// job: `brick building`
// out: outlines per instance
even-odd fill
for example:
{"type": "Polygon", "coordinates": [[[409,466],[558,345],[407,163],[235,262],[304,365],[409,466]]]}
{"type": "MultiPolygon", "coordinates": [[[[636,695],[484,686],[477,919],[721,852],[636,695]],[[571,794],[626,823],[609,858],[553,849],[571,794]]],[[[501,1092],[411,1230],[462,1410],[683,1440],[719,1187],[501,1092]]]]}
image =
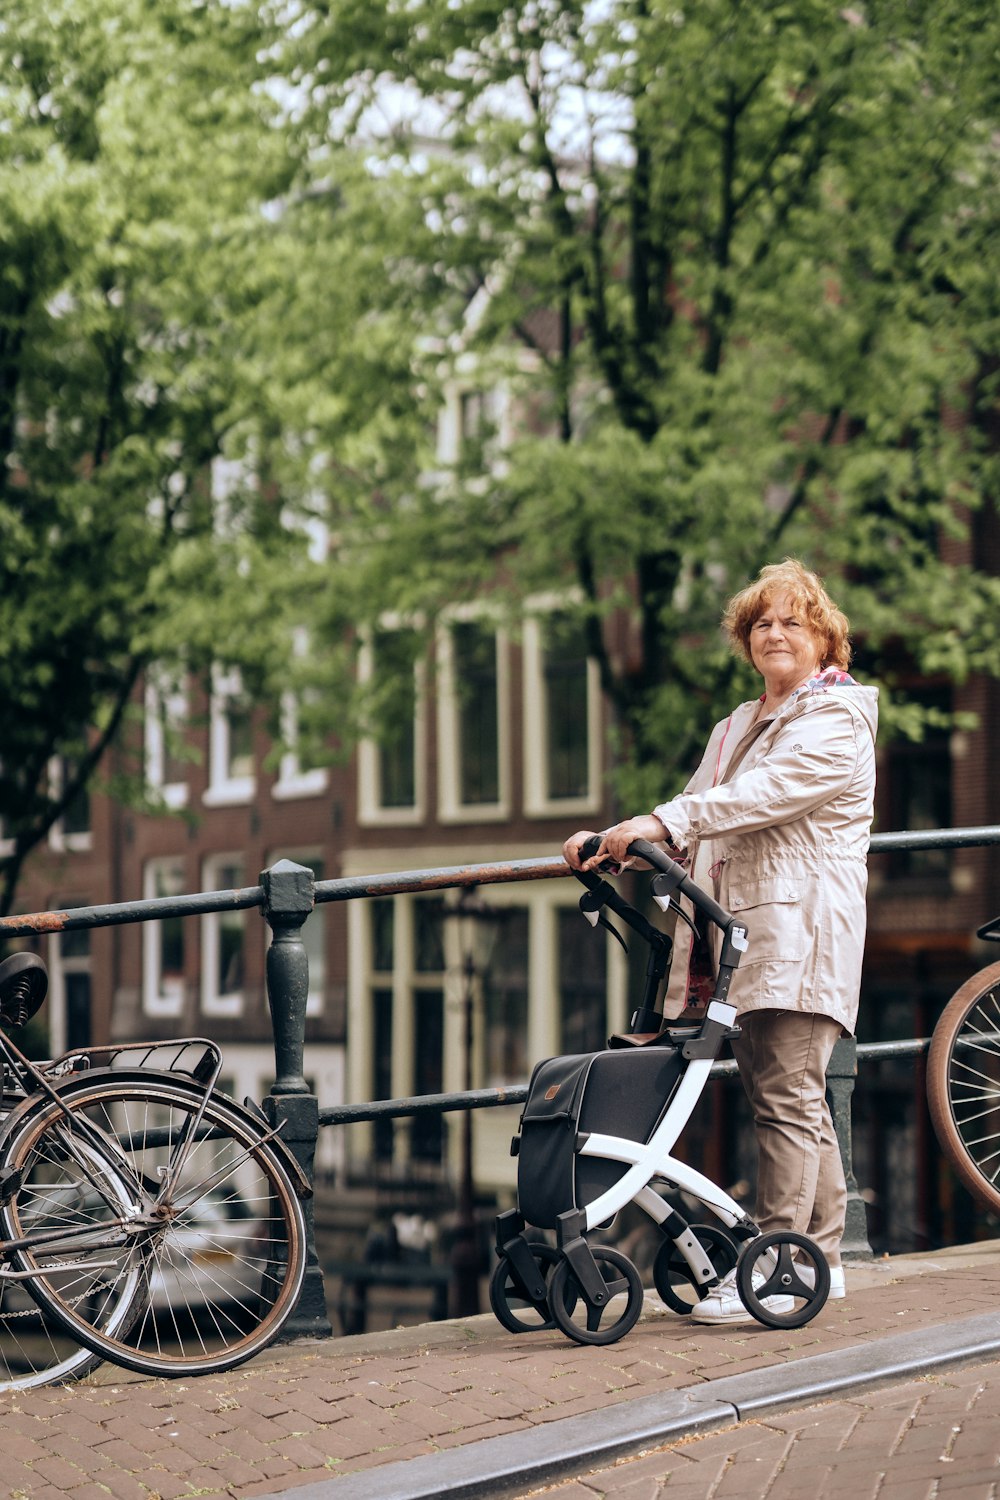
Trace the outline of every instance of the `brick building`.
{"type": "MultiPolygon", "coordinates": [[[[256,884],[260,871],[282,856],[311,866],[319,878],[552,855],[570,828],[607,821],[602,708],[593,668],[543,600],[515,641],[481,614],[460,613],[439,637],[436,702],[414,685],[412,726],[387,749],[365,742],[347,766],[303,771],[292,758],[265,770],[267,750],[232,677],[218,676],[208,699],[146,692],[145,764],[171,815],[139,816],[98,795],[74,813],[32,862],[18,905],[37,910],[256,884]],[[163,713],[186,717],[193,759],[164,758],[163,713]]],[[[310,961],[306,1072],[322,1104],[459,1089],[466,1085],[458,925],[441,918],[447,896],[433,894],[320,905],[304,928],[310,961]]],[[[263,973],[268,930],[256,909],[59,935],[41,939],[52,977],[48,1042],[53,1051],[88,1041],[210,1033],[224,1048],[227,1085],[240,1096],[266,1093],[274,1071],[263,973]]],[[[580,887],[570,880],[494,886],[483,893],[506,917],[475,1015],[473,1086],[522,1081],[538,1057],[598,1046],[628,1013],[628,975],[619,948],[583,923],[575,909],[580,887]]],[[[949,995],[990,952],[971,937],[976,926],[996,914],[1000,853],[994,849],[872,857],[869,940],[860,1037],[866,1041],[927,1034],[949,995]]],[[[855,1109],[855,1163],[877,1245],[907,1248],[965,1237],[982,1227],[943,1167],[923,1108],[921,1067],[909,1059],[861,1070],[855,1109]]],[[[1000,692],[994,683],[974,681],[955,692],[954,704],[979,714],[979,729],[881,748],[878,828],[980,825],[1000,821],[990,750],[1000,726],[1000,692]]],[[[449,1159],[456,1116],[356,1131],[348,1149],[341,1132],[324,1132],[321,1165],[364,1173],[435,1176],[449,1159]]],[[[719,1085],[703,1107],[698,1139],[708,1170],[730,1184],[748,1175],[744,1106],[738,1089],[719,1085]]],[[[476,1179],[484,1189],[510,1187],[512,1111],[490,1109],[476,1118],[476,1179]]]]}
{"type": "MultiPolygon", "coordinates": [[[[19,895],[22,912],[255,885],[261,871],[283,856],[307,865],[323,878],[553,855],[576,826],[602,826],[616,816],[608,791],[608,728],[596,671],[553,596],[527,601],[516,639],[481,607],[458,607],[438,632],[432,672],[420,664],[391,744],[362,743],[348,764],[311,770],[287,754],[276,767],[235,674],[220,666],[209,685],[146,683],[142,737],[124,753],[142,756],[147,780],[165,809],[158,817],[127,811],[100,794],[73,810],[29,864],[19,895]]],[[[461,938],[441,912],[451,897],[398,895],[385,900],[321,904],[303,928],[310,960],[306,1071],[322,1105],[460,1089],[466,1082],[461,938]]],[[[227,1086],[238,1095],[263,1096],[274,1074],[264,982],[267,927],[253,909],[52,936],[41,940],[52,978],[48,1046],[55,1052],[83,1042],[209,1033],[224,1047],[227,1086]]],[[[489,887],[485,898],[504,915],[502,938],[475,1002],[472,1085],[522,1082],[538,1057],[596,1047],[624,1023],[629,1007],[627,966],[618,947],[590,929],[575,911],[580,887],[569,878],[489,887]]],[[[974,928],[1000,911],[1000,850],[873,855],[868,946],[860,1028],[862,1041],[927,1035],[949,994],[992,952],[973,938],[974,928]]],[[[855,1161],[876,1245],[898,1250],[958,1239],[982,1226],[940,1162],[923,1101],[922,1066],[911,1059],[863,1070],[855,1099],[855,1161]]],[[[1000,729],[1000,685],[972,678],[954,690],[943,682],[912,682],[910,692],[939,707],[976,713],[978,728],[880,746],[877,830],[1000,823],[1000,794],[991,764],[1000,729]]],[[[449,1141],[459,1116],[323,1134],[321,1164],[332,1171],[434,1177],[455,1160],[449,1141]]],[[[750,1175],[745,1110],[739,1090],[718,1086],[704,1103],[692,1140],[710,1174],[731,1185],[750,1175]]],[[[489,1109],[476,1116],[476,1180],[483,1187],[509,1190],[514,1171],[508,1153],[514,1111],[489,1109]]],[[[467,428],[481,421],[482,391],[453,388],[440,424],[440,459],[453,462],[467,428]]],[[[977,516],[963,559],[1000,574],[1000,535],[991,510],[977,516]]],[[[405,644],[400,623],[390,621],[360,656],[363,674],[405,644]]],[[[495,395],[490,414],[501,436],[515,417],[495,395]]]]}

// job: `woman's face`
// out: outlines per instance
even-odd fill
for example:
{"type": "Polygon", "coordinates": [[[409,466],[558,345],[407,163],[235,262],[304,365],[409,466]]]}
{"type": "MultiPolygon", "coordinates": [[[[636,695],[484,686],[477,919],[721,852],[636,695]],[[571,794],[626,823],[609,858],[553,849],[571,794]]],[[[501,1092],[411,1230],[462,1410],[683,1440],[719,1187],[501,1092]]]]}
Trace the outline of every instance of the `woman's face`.
{"type": "Polygon", "coordinates": [[[789,691],[814,673],[821,664],[823,644],[787,593],[778,593],[764,609],[751,627],[749,643],[752,661],[765,680],[767,692],[789,691]]]}

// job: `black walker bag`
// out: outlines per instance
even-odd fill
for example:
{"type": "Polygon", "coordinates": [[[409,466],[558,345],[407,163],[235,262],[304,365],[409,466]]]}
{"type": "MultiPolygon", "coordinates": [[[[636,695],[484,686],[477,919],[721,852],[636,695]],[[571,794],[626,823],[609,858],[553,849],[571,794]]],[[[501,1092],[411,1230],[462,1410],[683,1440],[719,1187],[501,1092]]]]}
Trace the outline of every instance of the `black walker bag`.
{"type": "Polygon", "coordinates": [[[578,1155],[578,1136],[599,1133],[646,1143],[660,1122],[684,1073],[684,1063],[678,1047],[658,1047],[641,1050],[609,1051],[556,1057],[538,1063],[533,1071],[518,1136],[511,1147],[518,1160],[518,1208],[525,1221],[540,1228],[554,1229],[561,1214],[586,1207],[619,1180],[629,1166],[612,1160],[578,1155]]]}

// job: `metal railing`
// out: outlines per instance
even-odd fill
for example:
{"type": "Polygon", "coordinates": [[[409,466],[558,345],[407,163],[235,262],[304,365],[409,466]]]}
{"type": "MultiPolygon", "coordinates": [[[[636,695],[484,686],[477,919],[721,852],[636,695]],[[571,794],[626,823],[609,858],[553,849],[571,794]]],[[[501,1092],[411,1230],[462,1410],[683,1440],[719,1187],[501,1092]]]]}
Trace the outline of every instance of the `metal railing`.
{"type": "MultiPolygon", "coordinates": [[[[319,1129],[356,1123],[519,1104],[528,1096],[524,1085],[320,1108],[304,1076],[305,1023],[310,974],[301,929],[316,905],[399,894],[568,877],[568,869],[560,856],[315,881],[312,870],[283,859],[263,872],[257,886],[0,918],[0,939],[51,934],[258,907],[272,931],[266,959],[266,982],[275,1053],[275,1080],[263,1106],[312,1181],[319,1129]]],[[[850,1105],[859,1061],[921,1054],[929,1045],[929,1038],[859,1045],[849,1037],[838,1043],[828,1071],[828,1092],[849,1186],[848,1218],[843,1250],[847,1256],[870,1256],[864,1207],[854,1179],[851,1155],[850,1105]]],[[[873,855],[908,850],[952,849],[1000,845],[1000,825],[874,835],[870,844],[873,855]]],[[[316,1253],[311,1201],[306,1205],[309,1252],[306,1280],[297,1312],[286,1331],[287,1337],[330,1335],[323,1276],[316,1253]]],[[[724,1061],[714,1065],[711,1076],[725,1077],[736,1071],[736,1062],[724,1061]]]]}

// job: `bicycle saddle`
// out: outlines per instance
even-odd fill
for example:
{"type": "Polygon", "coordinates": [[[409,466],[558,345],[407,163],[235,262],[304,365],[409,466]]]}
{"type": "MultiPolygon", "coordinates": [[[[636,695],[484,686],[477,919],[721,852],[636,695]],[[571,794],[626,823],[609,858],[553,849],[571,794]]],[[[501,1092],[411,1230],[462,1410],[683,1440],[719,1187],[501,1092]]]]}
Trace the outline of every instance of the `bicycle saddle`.
{"type": "Polygon", "coordinates": [[[0,964],[0,1024],[15,1028],[24,1026],[39,1009],[47,993],[48,981],[47,970],[43,960],[31,952],[20,952],[12,955],[0,964]]]}

